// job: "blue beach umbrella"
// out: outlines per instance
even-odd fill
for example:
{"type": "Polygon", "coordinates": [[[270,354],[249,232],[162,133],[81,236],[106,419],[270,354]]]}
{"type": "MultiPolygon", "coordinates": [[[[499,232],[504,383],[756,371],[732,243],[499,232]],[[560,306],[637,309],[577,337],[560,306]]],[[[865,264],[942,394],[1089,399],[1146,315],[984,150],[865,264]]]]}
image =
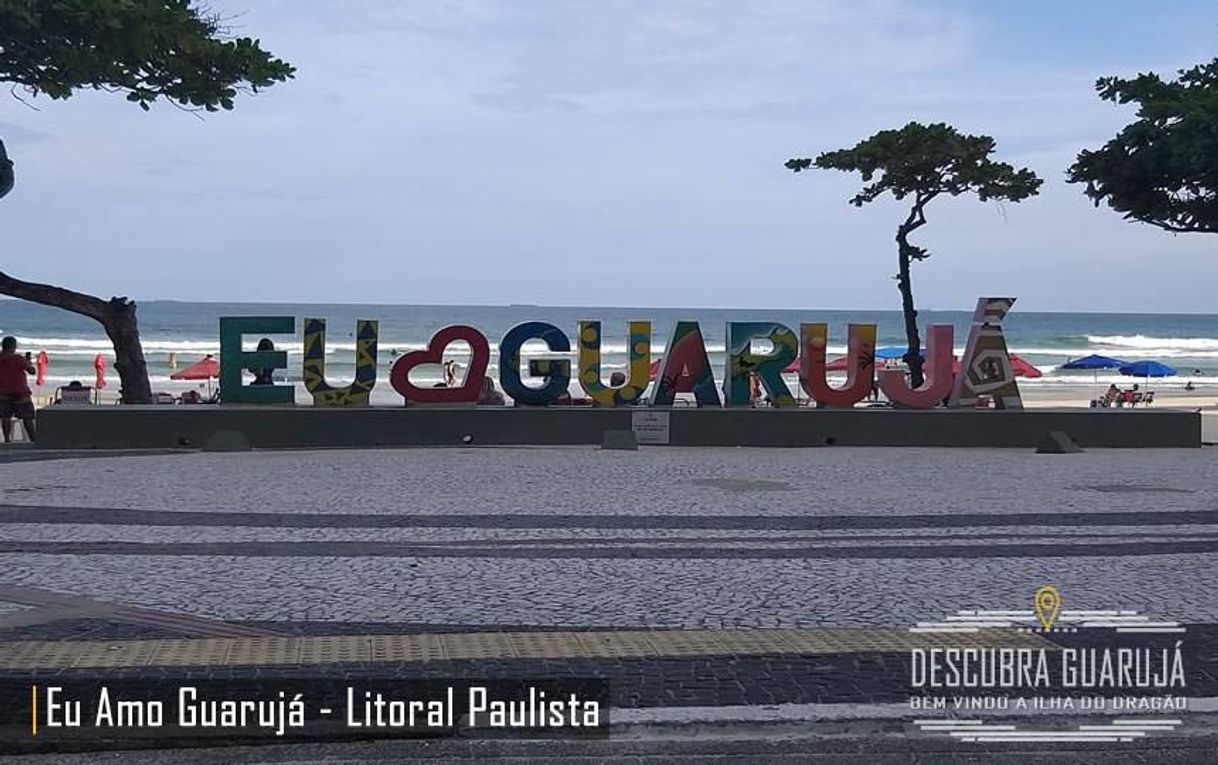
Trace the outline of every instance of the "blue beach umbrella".
{"type": "Polygon", "coordinates": [[[907,352],[907,347],[882,347],[875,350],[875,357],[881,359],[889,360],[902,358],[907,352]]]}
{"type": "Polygon", "coordinates": [[[1093,386],[1098,389],[1098,369],[1118,369],[1128,363],[1118,359],[1094,354],[1075,359],[1071,360],[1062,365],[1061,369],[1080,369],[1093,371],[1093,386]]]}
{"type": "Polygon", "coordinates": [[[1153,360],[1145,360],[1136,362],[1120,367],[1119,371],[1122,375],[1138,377],[1162,377],[1173,376],[1177,374],[1177,370],[1172,367],[1153,360]]]}
{"type": "Polygon", "coordinates": [[[1071,360],[1061,366],[1062,369],[1081,369],[1088,370],[1111,369],[1117,369],[1127,365],[1127,362],[1118,359],[1094,354],[1071,360]]]}

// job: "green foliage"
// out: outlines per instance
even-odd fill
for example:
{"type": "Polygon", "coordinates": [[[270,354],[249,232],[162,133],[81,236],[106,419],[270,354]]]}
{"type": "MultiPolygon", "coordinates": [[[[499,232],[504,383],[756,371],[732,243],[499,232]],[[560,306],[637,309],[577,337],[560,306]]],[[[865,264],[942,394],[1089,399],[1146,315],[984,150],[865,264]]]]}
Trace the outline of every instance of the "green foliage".
{"type": "Polygon", "coordinates": [[[66,99],[79,89],[88,88],[125,93],[128,100],[146,109],[159,98],[167,98],[182,107],[212,111],[233,109],[233,100],[240,89],[254,91],[291,78],[295,68],[262,49],[258,40],[227,37],[222,19],[188,0],[0,0],[0,82],[12,83],[34,96],[42,93],[53,99],[66,99]]]}
{"type": "Polygon", "coordinates": [[[974,193],[982,202],[993,199],[1018,202],[1037,194],[1042,182],[1030,169],[1015,170],[1010,164],[992,161],[989,157],[996,148],[992,137],[966,135],[943,123],[927,125],[912,121],[901,129],[882,131],[850,148],[823,153],[814,160],[803,158],[789,159],[784,166],[797,173],[812,167],[859,172],[866,185],[849,202],[859,207],[889,192],[898,200],[914,197],[908,218],[898,229],[901,257],[922,260],[929,256],[926,249],[908,244],[907,235],[926,223],[924,207],[941,193],[956,196],[968,192],[974,193]]]}
{"type": "Polygon", "coordinates": [[[1082,151],[1067,172],[1070,183],[1086,183],[1085,192],[1098,207],[1102,201],[1128,219],[1143,222],[1174,232],[1218,232],[1218,58],[1209,63],[1179,72],[1178,80],[1165,81],[1154,73],[1142,74],[1132,79],[1102,78],[1095,85],[1101,99],[1119,104],[1138,103],[1137,119],[1097,151],[1082,151]]]}
{"type": "Polygon", "coordinates": [[[889,191],[899,201],[912,195],[916,202],[924,203],[943,193],[954,196],[967,192],[974,192],[981,201],[996,199],[1018,202],[1037,193],[1042,181],[1029,169],[1015,170],[1011,165],[990,160],[996,144],[991,137],[965,135],[943,123],[927,125],[911,122],[901,129],[882,131],[851,148],[821,154],[815,159],[790,159],[785,166],[796,172],[812,167],[859,172],[867,184],[850,202],[859,207],[889,191]]]}

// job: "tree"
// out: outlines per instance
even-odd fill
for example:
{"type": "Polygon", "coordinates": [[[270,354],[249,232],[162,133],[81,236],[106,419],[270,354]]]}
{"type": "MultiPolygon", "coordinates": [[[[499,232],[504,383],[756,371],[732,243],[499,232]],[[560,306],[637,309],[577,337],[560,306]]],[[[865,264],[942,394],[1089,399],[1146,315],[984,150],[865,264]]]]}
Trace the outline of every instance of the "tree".
{"type": "MultiPolygon", "coordinates": [[[[187,111],[232,110],[238,91],[251,93],[293,77],[294,67],[263,50],[258,40],[229,37],[223,19],[189,0],[0,0],[0,83],[8,83],[15,98],[20,90],[32,98],[42,94],[52,99],[67,99],[83,88],[119,93],[145,110],[161,98],[187,111]]],[[[124,403],[150,403],[151,391],[139,334],[135,303],[124,297],[104,299],[58,287],[19,280],[0,271],[0,294],[69,310],[99,321],[113,344],[124,403]]],[[[16,178],[0,141],[0,196],[9,191],[16,178]]]]}
{"type": "Polygon", "coordinates": [[[914,387],[921,386],[924,380],[920,338],[911,280],[911,263],[929,258],[927,249],[910,243],[909,236],[928,222],[924,211],[930,202],[941,195],[975,194],[980,201],[999,200],[1018,202],[1036,194],[1042,182],[1030,169],[1015,170],[1011,165],[993,161],[989,157],[995,150],[994,138],[966,135],[943,123],[927,125],[911,122],[901,129],[882,131],[850,148],[820,154],[816,159],[797,158],[788,160],[784,166],[797,173],[812,167],[858,172],[866,185],[849,202],[859,207],[889,193],[897,200],[911,199],[909,213],[897,229],[899,269],[896,279],[902,302],[907,348],[904,358],[911,372],[911,382],[914,387]]]}
{"type": "Polygon", "coordinates": [[[14,186],[15,180],[13,169],[13,163],[8,158],[3,141],[0,141],[0,199],[9,193],[14,186]]]}
{"type": "Polygon", "coordinates": [[[1180,71],[1177,81],[1164,81],[1155,73],[1141,74],[1134,79],[1102,78],[1095,85],[1101,99],[1119,104],[1138,103],[1137,119],[1122,130],[1097,151],[1082,151],[1067,172],[1069,183],[1086,183],[1085,192],[1098,207],[1104,201],[1128,220],[1143,222],[1174,233],[1218,232],[1218,58],[1209,63],[1180,71]]]}

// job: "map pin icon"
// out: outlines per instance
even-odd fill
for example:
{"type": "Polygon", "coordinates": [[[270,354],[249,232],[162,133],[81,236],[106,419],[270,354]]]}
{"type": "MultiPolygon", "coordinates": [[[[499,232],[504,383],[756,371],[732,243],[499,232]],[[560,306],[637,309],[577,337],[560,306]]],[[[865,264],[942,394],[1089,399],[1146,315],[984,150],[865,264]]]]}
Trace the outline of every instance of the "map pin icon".
{"type": "Polygon", "coordinates": [[[1061,597],[1057,588],[1051,585],[1044,585],[1036,590],[1034,597],[1034,603],[1036,615],[1042,626],[1043,630],[1048,631],[1058,618],[1061,606],[1061,597]]]}

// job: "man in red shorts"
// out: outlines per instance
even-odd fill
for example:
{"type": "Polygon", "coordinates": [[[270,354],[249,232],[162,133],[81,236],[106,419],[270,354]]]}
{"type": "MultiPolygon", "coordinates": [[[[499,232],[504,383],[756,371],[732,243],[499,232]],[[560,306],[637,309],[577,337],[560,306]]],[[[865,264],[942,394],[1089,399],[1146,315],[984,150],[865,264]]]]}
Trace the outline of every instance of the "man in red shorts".
{"type": "Polygon", "coordinates": [[[9,336],[0,341],[0,429],[3,433],[4,442],[9,443],[12,439],[12,418],[15,417],[21,420],[30,441],[35,441],[35,412],[26,375],[35,373],[35,368],[28,357],[17,355],[17,338],[9,336]]]}

